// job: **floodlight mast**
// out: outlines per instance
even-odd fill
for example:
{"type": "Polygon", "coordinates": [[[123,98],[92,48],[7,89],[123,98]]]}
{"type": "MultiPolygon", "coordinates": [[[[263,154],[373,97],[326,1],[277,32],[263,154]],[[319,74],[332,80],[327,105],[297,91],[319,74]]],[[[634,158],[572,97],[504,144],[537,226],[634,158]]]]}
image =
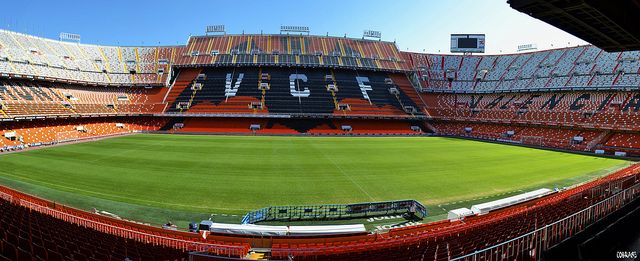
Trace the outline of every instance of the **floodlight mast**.
{"type": "Polygon", "coordinates": [[[205,35],[213,34],[217,34],[226,35],[225,26],[226,25],[210,25],[208,26],[207,26],[205,31],[205,35]]]}
{"type": "Polygon", "coordinates": [[[304,34],[305,32],[308,36],[310,33],[310,28],[307,26],[281,26],[280,29],[280,34],[283,34],[283,32],[288,34],[291,33],[299,33],[304,34]]]}
{"type": "Polygon", "coordinates": [[[62,32],[59,35],[59,40],[62,41],[70,41],[80,43],[81,39],[81,37],[79,34],[75,34],[62,32]]]}
{"type": "Polygon", "coordinates": [[[379,31],[368,30],[364,30],[362,39],[369,38],[371,38],[376,39],[380,41],[381,39],[381,32],[379,31]]]}

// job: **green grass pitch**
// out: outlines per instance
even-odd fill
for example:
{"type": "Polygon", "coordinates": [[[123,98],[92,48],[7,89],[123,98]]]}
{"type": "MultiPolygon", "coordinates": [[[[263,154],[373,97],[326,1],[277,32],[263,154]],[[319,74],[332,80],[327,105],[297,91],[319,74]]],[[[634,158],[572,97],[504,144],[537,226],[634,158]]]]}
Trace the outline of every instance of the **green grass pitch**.
{"type": "Polygon", "coordinates": [[[415,199],[429,206],[433,214],[440,214],[456,205],[471,206],[470,202],[531,189],[576,184],[626,165],[626,161],[458,139],[433,137],[290,137],[157,135],[146,134],[128,136],[4,155],[0,156],[0,182],[28,192],[86,209],[94,207],[137,219],[161,222],[166,218],[189,220],[174,213],[242,215],[248,211],[272,205],[285,205],[364,202],[409,199],[415,199]]]}

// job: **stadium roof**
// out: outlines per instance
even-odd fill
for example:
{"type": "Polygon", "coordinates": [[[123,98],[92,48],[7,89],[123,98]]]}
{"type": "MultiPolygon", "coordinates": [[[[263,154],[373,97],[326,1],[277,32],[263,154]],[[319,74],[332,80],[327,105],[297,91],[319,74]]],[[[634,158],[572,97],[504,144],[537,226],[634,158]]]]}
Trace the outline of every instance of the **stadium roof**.
{"type": "Polygon", "coordinates": [[[593,44],[606,51],[610,52],[621,51],[640,50],[640,27],[638,23],[640,19],[640,0],[624,0],[620,1],[600,0],[507,0],[511,7],[519,11],[550,24],[593,44]]]}

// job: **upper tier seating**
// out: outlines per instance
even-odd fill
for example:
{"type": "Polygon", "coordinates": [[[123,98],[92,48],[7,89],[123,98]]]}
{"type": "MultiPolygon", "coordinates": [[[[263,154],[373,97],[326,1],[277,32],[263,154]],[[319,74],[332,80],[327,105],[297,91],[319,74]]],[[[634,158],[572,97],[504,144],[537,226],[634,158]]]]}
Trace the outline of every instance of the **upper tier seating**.
{"type": "Polygon", "coordinates": [[[52,40],[4,30],[0,30],[0,73],[27,76],[33,79],[43,78],[69,80],[102,84],[134,85],[164,84],[168,78],[171,65],[204,65],[208,64],[225,65],[274,65],[342,67],[383,70],[417,71],[426,90],[479,92],[586,87],[611,88],[640,87],[640,51],[608,53],[594,46],[582,46],[525,53],[502,55],[483,55],[473,56],[428,54],[399,52],[394,43],[337,37],[272,35],[242,35],[190,37],[190,42],[185,45],[164,47],[125,47],[82,44],[52,40]]]}
{"type": "Polygon", "coordinates": [[[577,87],[597,87],[601,88],[622,87],[640,87],[640,51],[616,53],[607,53],[594,46],[580,46],[575,47],[519,54],[466,56],[456,55],[443,55],[408,53],[410,59],[421,76],[423,87],[427,90],[469,92],[484,92],[547,89],[557,89],[577,87]]]}
{"type": "Polygon", "coordinates": [[[104,84],[121,84],[125,85],[140,84],[159,84],[165,81],[168,74],[164,73],[168,71],[168,65],[159,63],[160,60],[169,60],[171,52],[160,52],[161,49],[173,49],[169,47],[123,47],[91,45],[57,41],[8,31],[0,30],[0,73],[28,76],[33,79],[47,78],[104,84]]]}
{"type": "Polygon", "coordinates": [[[1,109],[4,113],[0,117],[36,115],[96,114],[100,113],[104,114],[125,113],[155,113],[160,112],[166,107],[162,103],[162,99],[168,88],[153,88],[131,87],[127,88],[107,87],[82,87],[73,85],[63,84],[16,81],[0,81],[0,101],[3,105],[1,109]]]}
{"type": "Polygon", "coordinates": [[[624,91],[589,92],[581,91],[573,92],[545,92],[523,93],[471,94],[423,94],[429,114],[436,119],[452,119],[474,121],[512,123],[520,123],[600,128],[620,130],[640,130],[640,93],[624,91]]]}
{"type": "Polygon", "coordinates": [[[334,68],[338,67],[359,68],[365,68],[381,70],[410,70],[412,65],[405,60],[405,56],[400,53],[394,42],[378,41],[340,37],[290,35],[286,34],[278,35],[246,35],[207,36],[199,36],[191,37],[185,52],[172,61],[178,64],[188,64],[192,65],[207,64],[225,65],[236,64],[242,65],[257,64],[271,66],[279,66],[296,65],[306,67],[313,67],[322,66],[334,68]]]}
{"type": "Polygon", "coordinates": [[[166,82],[171,65],[225,64],[299,65],[379,69],[411,71],[411,64],[404,60],[405,56],[400,53],[394,43],[340,37],[272,35],[214,36],[190,37],[190,42],[185,45],[164,47],[126,47],[83,44],[58,41],[4,30],[0,30],[0,73],[22,76],[33,79],[52,79],[115,85],[158,85],[166,82]]]}

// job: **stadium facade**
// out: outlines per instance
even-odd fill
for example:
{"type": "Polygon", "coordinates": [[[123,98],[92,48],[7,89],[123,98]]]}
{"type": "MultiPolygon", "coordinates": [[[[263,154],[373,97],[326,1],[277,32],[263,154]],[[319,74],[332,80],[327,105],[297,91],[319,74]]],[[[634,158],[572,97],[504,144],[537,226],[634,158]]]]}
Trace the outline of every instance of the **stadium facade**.
{"type": "MultiPolygon", "coordinates": [[[[71,141],[135,132],[206,133],[294,135],[446,135],[606,155],[640,156],[640,51],[608,53],[592,45],[505,55],[448,55],[401,52],[393,42],[335,37],[292,35],[230,35],[190,37],[186,45],[151,47],[104,46],[56,41],[8,31],[0,31],[0,124],[3,134],[0,144],[1,151],[13,151],[71,141]]],[[[214,233],[205,238],[198,234],[167,230],[110,218],[63,206],[0,186],[0,207],[3,213],[2,254],[12,260],[31,256],[52,260],[66,260],[69,256],[99,259],[127,257],[185,258],[187,251],[198,251],[221,257],[244,258],[252,248],[269,249],[271,258],[278,260],[384,260],[397,259],[418,260],[538,259],[544,251],[636,199],[640,193],[640,166],[632,166],[605,177],[541,198],[459,222],[444,221],[396,229],[380,234],[355,233],[350,235],[306,237],[273,236],[268,238],[214,233]]]]}

